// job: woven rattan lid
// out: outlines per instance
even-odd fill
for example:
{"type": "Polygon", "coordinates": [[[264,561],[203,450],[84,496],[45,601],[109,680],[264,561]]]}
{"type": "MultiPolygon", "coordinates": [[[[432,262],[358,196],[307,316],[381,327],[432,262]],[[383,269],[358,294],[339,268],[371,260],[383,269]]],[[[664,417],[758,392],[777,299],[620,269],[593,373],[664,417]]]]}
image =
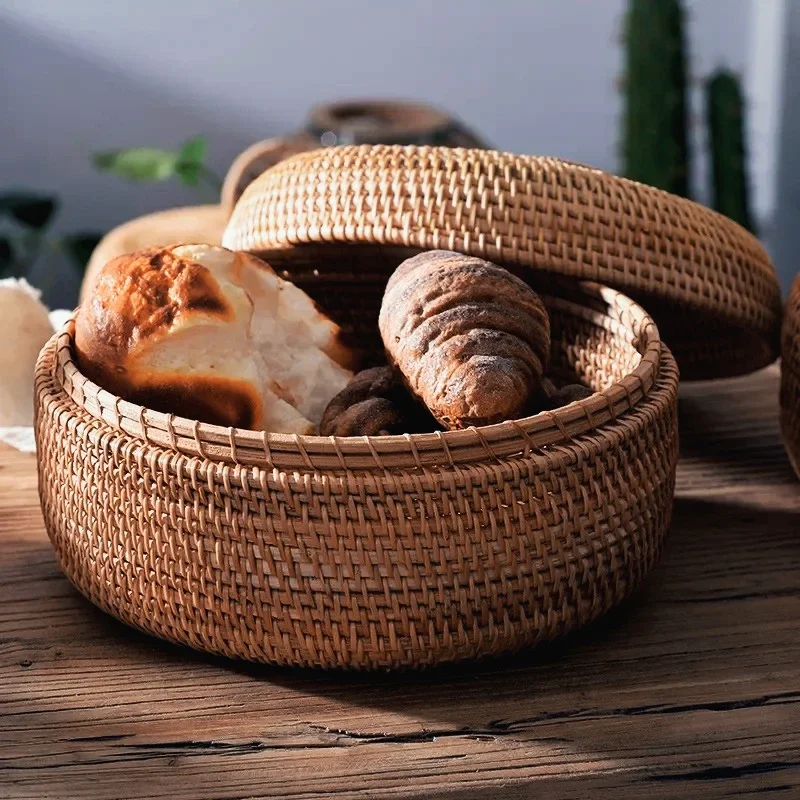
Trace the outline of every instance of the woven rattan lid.
{"type": "Polygon", "coordinates": [[[545,157],[523,156],[484,150],[376,145],[328,148],[295,156],[271,168],[249,186],[235,208],[222,242],[228,247],[266,254],[298,245],[325,242],[393,245],[404,248],[445,248],[472,254],[518,269],[532,268],[608,284],[640,301],[653,316],[677,358],[684,378],[698,379],[741,374],[766,365],[777,358],[781,310],[779,284],[768,255],[757,239],[732,221],[691,201],[585,166],[545,157]]]}

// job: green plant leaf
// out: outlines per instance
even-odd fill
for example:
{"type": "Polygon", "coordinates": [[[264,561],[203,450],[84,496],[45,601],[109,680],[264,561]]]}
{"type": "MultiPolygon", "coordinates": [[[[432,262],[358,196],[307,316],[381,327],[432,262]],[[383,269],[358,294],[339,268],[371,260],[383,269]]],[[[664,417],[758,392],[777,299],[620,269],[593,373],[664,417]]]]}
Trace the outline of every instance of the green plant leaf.
{"type": "Polygon", "coordinates": [[[154,182],[167,180],[175,175],[178,156],[175,152],[157,148],[145,147],[138,147],[97,153],[92,156],[93,164],[98,170],[119,176],[126,179],[138,182],[154,182]]]}
{"type": "Polygon", "coordinates": [[[207,138],[200,136],[189,138],[184,142],[179,151],[175,171],[178,177],[184,185],[193,187],[198,185],[203,175],[204,163],[207,151],[207,138]]]}
{"type": "Polygon", "coordinates": [[[189,164],[202,165],[205,161],[208,142],[206,137],[202,136],[197,136],[188,139],[183,143],[178,153],[178,162],[181,164],[189,164]]]}
{"type": "Polygon", "coordinates": [[[40,233],[29,229],[17,234],[0,237],[0,277],[22,277],[26,275],[29,268],[38,255],[43,238],[40,233]]]}
{"type": "Polygon", "coordinates": [[[52,219],[58,207],[58,200],[53,196],[36,194],[24,192],[13,192],[0,195],[0,215],[10,216],[18,222],[36,230],[43,230],[52,219]]]}
{"type": "Polygon", "coordinates": [[[80,270],[84,270],[94,250],[102,238],[104,234],[95,232],[79,232],[64,237],[61,241],[62,245],[72,261],[80,270]]]}
{"type": "Polygon", "coordinates": [[[10,240],[5,237],[0,237],[0,277],[3,277],[10,269],[14,261],[14,252],[10,240]]]}
{"type": "Polygon", "coordinates": [[[202,174],[203,168],[202,164],[178,162],[175,168],[175,172],[179,179],[184,185],[193,187],[198,185],[202,174]]]}

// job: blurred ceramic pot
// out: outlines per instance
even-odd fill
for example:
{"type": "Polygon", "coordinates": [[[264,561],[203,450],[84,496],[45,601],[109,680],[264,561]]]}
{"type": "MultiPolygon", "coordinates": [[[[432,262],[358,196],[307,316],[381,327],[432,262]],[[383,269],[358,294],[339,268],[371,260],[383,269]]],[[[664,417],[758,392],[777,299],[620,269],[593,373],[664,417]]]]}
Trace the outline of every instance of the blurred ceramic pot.
{"type": "Polygon", "coordinates": [[[304,127],[293,134],[259,142],[246,149],[233,163],[224,182],[221,200],[223,208],[231,210],[249,183],[274,164],[294,154],[322,147],[349,144],[389,144],[484,148],[489,146],[455,118],[438,109],[421,103],[377,100],[373,101],[344,101],[315,107],[310,112],[304,127]]]}

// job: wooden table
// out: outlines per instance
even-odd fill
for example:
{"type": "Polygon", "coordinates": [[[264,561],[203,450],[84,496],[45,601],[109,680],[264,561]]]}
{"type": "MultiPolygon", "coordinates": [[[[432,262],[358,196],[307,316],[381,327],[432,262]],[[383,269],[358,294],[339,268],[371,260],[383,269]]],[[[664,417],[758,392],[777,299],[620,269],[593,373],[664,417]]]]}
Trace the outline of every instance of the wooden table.
{"type": "Polygon", "coordinates": [[[781,447],[776,424],[777,368],[750,378],[686,388],[682,398],[682,456],[672,532],[662,563],[646,584],[625,606],[588,629],[555,644],[500,662],[405,676],[324,674],[232,663],[168,645],[126,628],[85,602],[59,573],[38,512],[34,457],[0,448],[0,798],[253,798],[258,797],[581,798],[800,798],[800,489],[781,447]]]}

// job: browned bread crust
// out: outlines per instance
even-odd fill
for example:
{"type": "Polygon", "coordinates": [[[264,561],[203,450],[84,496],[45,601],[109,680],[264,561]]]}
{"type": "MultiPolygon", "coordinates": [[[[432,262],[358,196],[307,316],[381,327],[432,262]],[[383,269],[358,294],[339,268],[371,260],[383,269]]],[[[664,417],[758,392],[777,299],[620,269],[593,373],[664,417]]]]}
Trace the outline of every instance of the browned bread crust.
{"type": "Polygon", "coordinates": [[[352,374],[342,364],[349,355],[339,341],[339,327],[326,318],[298,288],[280,279],[266,263],[251,255],[203,244],[150,248],[113,259],[98,274],[91,291],[76,315],[75,347],[78,364],[86,376],[114,394],[152,409],[222,425],[292,433],[313,433],[329,398],[347,383],[352,374]]]}
{"type": "MultiPolygon", "coordinates": [[[[197,309],[226,321],[233,319],[233,312],[207,269],[194,261],[176,256],[169,248],[153,247],[112,259],[102,270],[92,293],[77,315],[75,340],[79,358],[89,366],[122,360],[134,348],[145,340],[165,333],[180,314],[197,309]]],[[[118,369],[115,375],[108,375],[111,381],[126,380],[118,369]]]]}
{"type": "Polygon", "coordinates": [[[196,311],[226,321],[233,320],[234,313],[206,268],[189,259],[176,257],[169,248],[154,247],[115,258],[99,273],[93,291],[76,316],[75,346],[78,363],[86,376],[111,392],[141,405],[161,411],[179,411],[182,415],[202,421],[248,428],[257,424],[259,399],[253,385],[246,381],[209,375],[183,376],[181,380],[145,374],[146,370],[136,368],[133,355],[140,346],[165,334],[179,315],[196,311]]]}
{"type": "Polygon", "coordinates": [[[400,369],[411,390],[425,403],[437,420],[449,429],[489,424],[522,416],[530,400],[540,389],[550,350],[549,318],[540,298],[527,284],[499,266],[474,257],[446,251],[430,251],[404,261],[387,282],[378,324],[389,359],[400,369]]]}
{"type": "Polygon", "coordinates": [[[402,414],[400,410],[390,398],[397,392],[396,380],[390,367],[376,367],[358,372],[347,386],[332,399],[323,414],[320,424],[320,435],[349,436],[376,435],[398,432],[397,428],[402,424],[402,414]]]}

